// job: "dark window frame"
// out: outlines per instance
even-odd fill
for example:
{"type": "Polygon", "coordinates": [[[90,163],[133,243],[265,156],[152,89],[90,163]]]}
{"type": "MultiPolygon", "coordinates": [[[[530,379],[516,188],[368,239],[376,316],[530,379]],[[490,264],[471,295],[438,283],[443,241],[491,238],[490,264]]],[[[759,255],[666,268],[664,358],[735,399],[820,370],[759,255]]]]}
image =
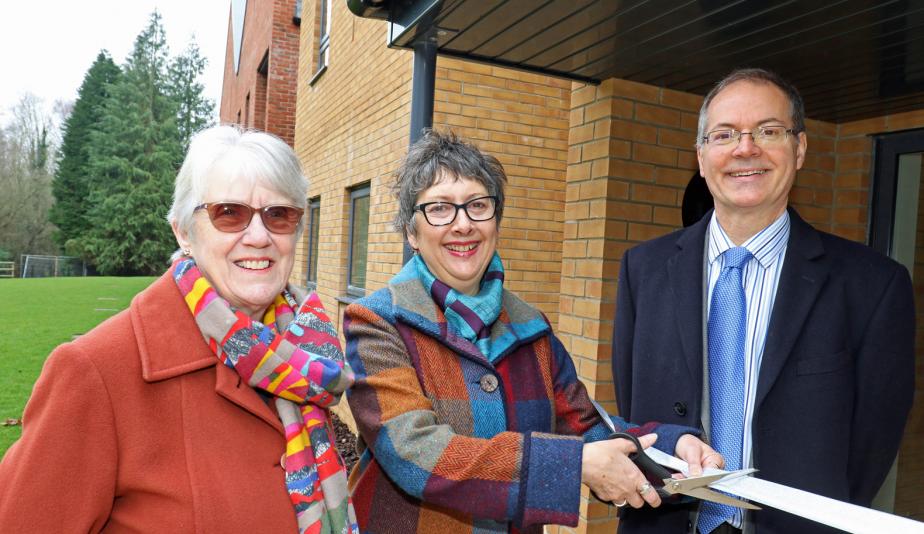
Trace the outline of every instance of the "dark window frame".
{"type": "Polygon", "coordinates": [[[316,197],[309,200],[306,220],[308,225],[307,232],[307,248],[306,287],[314,291],[317,287],[318,272],[318,263],[319,249],[315,251],[315,247],[319,245],[320,239],[320,207],[321,201],[320,197],[316,197]],[[314,217],[315,212],[318,216],[316,223],[314,217]]]}
{"type": "MultiPolygon", "coordinates": [[[[351,297],[361,297],[366,295],[366,288],[358,286],[353,284],[354,245],[356,205],[357,200],[363,198],[370,198],[371,188],[371,184],[365,183],[356,186],[350,189],[349,224],[348,246],[347,281],[347,295],[351,297]]],[[[367,219],[365,235],[367,253],[366,256],[367,260],[364,269],[368,267],[368,231],[369,227],[367,219]]],[[[371,198],[369,204],[369,210],[371,213],[371,198]]]]}
{"type": "Polygon", "coordinates": [[[317,0],[317,15],[319,19],[318,31],[319,29],[317,52],[315,56],[316,65],[314,74],[309,81],[309,85],[313,85],[327,69],[329,62],[330,32],[332,9],[332,0],[317,0]]]}
{"type": "Polygon", "coordinates": [[[890,255],[894,230],[894,215],[896,199],[898,161],[900,154],[924,152],[924,128],[906,131],[877,135],[873,137],[873,172],[871,182],[871,200],[869,204],[867,244],[884,255],[890,255]]]}

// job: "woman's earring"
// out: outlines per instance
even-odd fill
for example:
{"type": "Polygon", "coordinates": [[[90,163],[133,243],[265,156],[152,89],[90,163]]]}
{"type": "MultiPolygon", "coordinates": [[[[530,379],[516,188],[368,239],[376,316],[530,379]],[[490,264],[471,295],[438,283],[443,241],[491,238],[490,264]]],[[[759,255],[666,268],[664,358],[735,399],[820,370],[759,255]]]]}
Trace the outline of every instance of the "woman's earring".
{"type": "Polygon", "coordinates": [[[191,257],[191,249],[187,248],[184,248],[182,252],[183,252],[183,255],[191,257]]]}

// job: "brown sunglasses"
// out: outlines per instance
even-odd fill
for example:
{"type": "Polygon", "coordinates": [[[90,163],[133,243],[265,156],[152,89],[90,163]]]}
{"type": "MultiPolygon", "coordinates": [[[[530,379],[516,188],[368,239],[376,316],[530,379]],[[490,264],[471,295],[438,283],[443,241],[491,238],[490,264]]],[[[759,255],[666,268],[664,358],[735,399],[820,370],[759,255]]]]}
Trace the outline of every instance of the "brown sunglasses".
{"type": "Polygon", "coordinates": [[[293,206],[283,205],[274,205],[257,208],[245,204],[233,202],[202,203],[194,208],[194,212],[201,209],[205,209],[214,228],[222,232],[233,233],[242,231],[248,227],[255,212],[259,213],[264,227],[269,231],[276,234],[291,234],[295,232],[305,210],[293,206]]]}

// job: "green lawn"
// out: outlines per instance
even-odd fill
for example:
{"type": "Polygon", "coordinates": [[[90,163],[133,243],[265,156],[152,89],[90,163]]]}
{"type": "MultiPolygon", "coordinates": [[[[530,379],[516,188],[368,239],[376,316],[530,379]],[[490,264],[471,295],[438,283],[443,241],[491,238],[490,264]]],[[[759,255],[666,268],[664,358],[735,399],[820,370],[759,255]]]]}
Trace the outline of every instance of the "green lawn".
{"type": "MultiPolygon", "coordinates": [[[[153,281],[152,277],[76,277],[68,278],[0,279],[0,424],[10,418],[21,418],[24,407],[46,358],[54,347],[88,331],[101,322],[127,307],[132,297],[153,281]]],[[[0,426],[0,456],[21,435],[21,426],[0,426]]]]}

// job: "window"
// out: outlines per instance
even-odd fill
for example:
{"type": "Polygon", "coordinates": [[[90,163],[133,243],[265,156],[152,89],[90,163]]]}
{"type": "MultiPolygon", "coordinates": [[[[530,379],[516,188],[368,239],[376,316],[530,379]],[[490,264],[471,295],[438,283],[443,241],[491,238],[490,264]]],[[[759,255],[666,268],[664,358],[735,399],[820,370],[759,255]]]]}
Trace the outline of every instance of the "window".
{"type": "Polygon", "coordinates": [[[352,296],[361,296],[365,295],[366,279],[366,271],[368,251],[368,234],[370,199],[370,186],[366,184],[350,191],[350,225],[347,293],[352,296]]]}
{"type": "Polygon", "coordinates": [[[308,224],[308,244],[307,248],[308,252],[306,280],[306,284],[309,288],[313,289],[317,287],[318,246],[319,241],[320,213],[320,198],[316,198],[309,201],[307,222],[308,224]]]}
{"type": "Polygon", "coordinates": [[[251,121],[251,112],[250,105],[251,97],[249,92],[248,91],[245,100],[244,122],[243,126],[248,127],[252,126],[251,121]]]}
{"type": "Polygon", "coordinates": [[[317,60],[315,74],[308,84],[313,84],[327,68],[329,60],[330,32],[331,12],[331,0],[318,0],[317,5],[317,14],[318,22],[316,26],[318,31],[317,46],[317,60]]]}

